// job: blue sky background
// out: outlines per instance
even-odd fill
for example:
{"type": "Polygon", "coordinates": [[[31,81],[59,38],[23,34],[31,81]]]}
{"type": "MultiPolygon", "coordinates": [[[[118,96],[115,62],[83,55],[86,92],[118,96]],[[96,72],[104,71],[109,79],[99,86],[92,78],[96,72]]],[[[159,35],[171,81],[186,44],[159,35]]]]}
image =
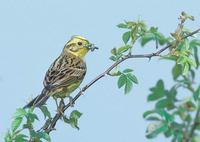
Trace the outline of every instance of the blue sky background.
{"type": "MultiPolygon", "coordinates": [[[[153,0],[149,1],[143,0],[125,0],[121,1],[113,0],[103,0],[99,1],[89,0],[78,0],[74,1],[64,0],[0,0],[0,7],[0,88],[1,92],[0,107],[0,139],[2,139],[6,131],[10,127],[12,116],[16,109],[26,104],[26,101],[40,93],[43,86],[42,83],[45,73],[49,66],[60,53],[66,41],[73,35],[81,35],[87,38],[101,49],[97,52],[89,53],[86,58],[88,71],[81,87],[107,68],[112,62],[108,60],[111,48],[122,45],[121,35],[124,31],[115,26],[124,20],[132,20],[143,19],[150,26],[158,26],[160,30],[168,36],[170,32],[173,32],[178,22],[177,18],[181,11],[186,11],[196,17],[196,22],[187,24],[196,29],[199,25],[200,16],[199,1],[195,0],[191,1],[187,0],[182,1],[158,0],[153,0]]],[[[73,109],[79,109],[83,114],[79,122],[80,130],[74,129],[60,121],[57,125],[57,131],[52,132],[52,142],[58,142],[70,141],[79,142],[110,142],[126,142],[130,141],[144,142],[148,141],[155,142],[170,142],[161,136],[153,140],[146,140],[145,133],[147,122],[141,117],[144,111],[152,108],[153,104],[147,103],[146,98],[149,93],[148,89],[154,85],[159,78],[164,79],[168,88],[172,80],[170,75],[172,64],[166,61],[159,61],[155,58],[150,62],[146,59],[133,59],[122,64],[121,67],[126,66],[132,67],[139,80],[139,85],[135,85],[132,92],[126,96],[123,95],[123,91],[118,89],[116,83],[117,79],[107,76],[98,82],[85,92],[85,95],[80,98],[73,109]]],[[[154,49],[153,44],[143,50],[137,45],[135,53],[146,53],[150,52],[154,49]]],[[[55,105],[53,101],[49,99],[48,103],[53,113],[55,105]]]]}

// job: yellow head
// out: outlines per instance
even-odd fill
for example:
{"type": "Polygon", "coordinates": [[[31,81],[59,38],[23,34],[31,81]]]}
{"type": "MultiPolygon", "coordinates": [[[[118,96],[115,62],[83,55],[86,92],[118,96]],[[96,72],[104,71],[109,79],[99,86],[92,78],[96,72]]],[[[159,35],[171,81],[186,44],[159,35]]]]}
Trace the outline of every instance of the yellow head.
{"type": "Polygon", "coordinates": [[[66,52],[68,52],[72,54],[81,58],[83,58],[91,48],[90,48],[92,44],[90,44],[90,42],[86,39],[84,37],[78,36],[74,36],[65,44],[64,49],[63,51],[66,52]]]}

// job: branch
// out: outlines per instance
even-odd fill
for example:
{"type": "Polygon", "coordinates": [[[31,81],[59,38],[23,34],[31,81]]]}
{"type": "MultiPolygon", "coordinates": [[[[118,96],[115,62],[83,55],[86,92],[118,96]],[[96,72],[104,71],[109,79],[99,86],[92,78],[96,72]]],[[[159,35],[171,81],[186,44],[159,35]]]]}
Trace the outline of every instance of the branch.
{"type": "MultiPolygon", "coordinates": [[[[48,127],[42,128],[46,133],[50,133],[53,130],[55,130],[55,128],[57,121],[61,118],[63,113],[71,106],[71,103],[73,103],[74,104],[79,97],[90,87],[96,82],[102,78],[106,75],[109,75],[110,71],[116,67],[118,65],[128,59],[135,58],[147,58],[151,59],[151,58],[156,56],[160,56],[160,54],[172,46],[173,46],[174,41],[165,47],[161,49],[156,52],[155,52],[148,54],[141,54],[133,55],[129,54],[125,56],[113,64],[102,73],[100,74],[90,82],[81,89],[78,93],[71,101],[71,102],[66,105],[61,108],[60,109],[53,118],[51,122],[48,127]]],[[[188,38],[188,37],[192,36],[197,33],[200,32],[200,28],[183,37],[182,39],[188,38]]]]}

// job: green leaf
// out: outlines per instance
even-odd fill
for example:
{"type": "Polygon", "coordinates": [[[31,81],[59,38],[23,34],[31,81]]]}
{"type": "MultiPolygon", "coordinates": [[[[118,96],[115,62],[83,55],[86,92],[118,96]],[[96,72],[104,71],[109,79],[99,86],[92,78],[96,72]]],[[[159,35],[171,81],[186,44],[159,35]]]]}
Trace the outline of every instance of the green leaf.
{"type": "Polygon", "coordinates": [[[40,108],[43,113],[45,118],[47,118],[45,117],[51,118],[51,115],[47,107],[43,105],[43,106],[40,107],[40,108]]]}
{"type": "Polygon", "coordinates": [[[193,40],[190,42],[190,48],[193,49],[195,62],[196,62],[196,68],[198,68],[200,64],[198,53],[198,46],[200,46],[200,40],[195,40],[197,39],[193,40]]]}
{"type": "Polygon", "coordinates": [[[193,96],[196,101],[199,99],[200,93],[200,85],[194,93],[193,96]]]}
{"type": "Polygon", "coordinates": [[[121,23],[116,26],[119,28],[128,28],[127,24],[121,23]]]}
{"type": "Polygon", "coordinates": [[[36,114],[32,113],[27,113],[26,116],[27,119],[30,120],[31,124],[32,123],[36,120],[40,120],[39,119],[36,114]]]}
{"type": "Polygon", "coordinates": [[[192,66],[195,67],[197,66],[195,61],[189,58],[187,58],[187,63],[192,66]]]}
{"type": "Polygon", "coordinates": [[[134,70],[130,69],[126,68],[128,69],[123,70],[123,73],[127,73],[134,72],[132,71],[134,70]]]}
{"type": "Polygon", "coordinates": [[[173,127],[180,131],[182,131],[184,129],[185,125],[182,123],[172,122],[171,125],[173,127]]]}
{"type": "Polygon", "coordinates": [[[191,69],[190,72],[190,73],[193,81],[195,78],[195,71],[191,69]]]}
{"type": "Polygon", "coordinates": [[[137,23],[133,21],[127,21],[125,22],[127,26],[127,28],[132,29],[134,29],[137,23]]]}
{"type": "Polygon", "coordinates": [[[167,94],[166,98],[167,96],[167,98],[171,103],[167,105],[167,109],[170,110],[174,109],[175,108],[175,104],[177,101],[177,97],[176,99],[177,93],[177,87],[176,89],[177,86],[176,85],[174,86],[168,91],[167,92],[166,96],[167,94]]]}
{"type": "Polygon", "coordinates": [[[23,124],[23,129],[32,129],[33,128],[32,123],[27,122],[27,124],[23,124]]]}
{"type": "Polygon", "coordinates": [[[183,70],[183,75],[187,76],[186,75],[188,74],[189,70],[189,64],[187,63],[185,63],[183,70]]]}
{"type": "Polygon", "coordinates": [[[29,137],[23,134],[20,134],[15,137],[15,142],[29,142],[27,141],[29,140],[25,139],[29,137]]]}
{"type": "Polygon", "coordinates": [[[18,108],[15,113],[14,116],[14,117],[18,118],[16,117],[22,117],[26,115],[26,111],[24,109],[20,108],[18,108]]]}
{"type": "Polygon", "coordinates": [[[189,45],[191,47],[189,48],[193,48],[199,46],[200,46],[200,40],[195,39],[191,41],[189,45]]]}
{"type": "Polygon", "coordinates": [[[173,79],[176,80],[182,73],[182,66],[180,64],[176,64],[173,68],[172,71],[173,79]]]}
{"type": "Polygon", "coordinates": [[[173,130],[172,129],[168,129],[165,133],[164,131],[164,135],[167,139],[168,138],[173,135],[173,130]]]}
{"type": "Polygon", "coordinates": [[[200,131],[200,116],[197,120],[198,126],[197,124],[196,130],[200,131]]]}
{"type": "Polygon", "coordinates": [[[50,136],[45,132],[38,132],[36,135],[40,136],[38,137],[41,138],[49,142],[51,141],[50,136]]]}
{"type": "Polygon", "coordinates": [[[143,118],[145,118],[150,115],[156,113],[156,111],[154,110],[149,110],[145,112],[144,111],[143,118]]]}
{"type": "Polygon", "coordinates": [[[34,109],[34,107],[32,107],[28,109],[28,113],[33,113],[34,109]]]}
{"type": "Polygon", "coordinates": [[[126,81],[125,87],[125,91],[124,89],[126,95],[127,94],[132,90],[133,83],[132,85],[132,83],[128,78],[126,81]]]}
{"type": "Polygon", "coordinates": [[[158,28],[156,27],[150,27],[149,32],[152,33],[157,33],[158,32],[158,28]]]}
{"type": "Polygon", "coordinates": [[[127,44],[131,36],[131,32],[129,31],[127,32],[125,32],[122,37],[123,40],[125,44],[127,44]]]}
{"type": "Polygon", "coordinates": [[[70,115],[70,120],[69,118],[71,127],[76,128],[79,130],[78,123],[78,119],[81,117],[82,113],[81,113],[77,110],[73,110],[75,111],[72,111],[70,115]]]}
{"type": "Polygon", "coordinates": [[[118,84],[118,88],[120,88],[126,84],[127,77],[125,77],[127,76],[123,74],[119,77],[118,81],[117,86],[118,84]]]}
{"type": "Polygon", "coordinates": [[[155,40],[155,35],[152,33],[146,33],[145,35],[141,37],[141,46],[143,46],[147,44],[149,42],[153,40],[155,40]]]}
{"type": "Polygon", "coordinates": [[[150,114],[150,117],[153,113],[155,115],[156,114],[162,117],[163,118],[164,117],[167,123],[168,122],[172,122],[174,118],[172,117],[174,116],[170,115],[167,111],[164,110],[166,109],[161,109],[155,108],[157,109],[146,111],[143,115],[143,117],[147,119],[147,116],[148,118],[150,114]]]}
{"type": "Polygon", "coordinates": [[[170,123],[174,121],[174,119],[173,115],[169,114],[168,112],[163,109],[164,110],[161,109],[160,113],[159,111],[160,115],[162,115],[168,123],[170,123]]]}
{"type": "Polygon", "coordinates": [[[32,137],[36,137],[37,135],[37,131],[36,133],[34,129],[30,129],[30,136],[32,137]]]}
{"type": "Polygon", "coordinates": [[[156,84],[156,86],[152,88],[150,88],[151,93],[148,97],[147,100],[150,101],[154,101],[159,99],[165,96],[166,95],[166,91],[164,89],[164,84],[162,80],[159,80],[156,84]]]}
{"type": "Polygon", "coordinates": [[[7,131],[5,135],[4,140],[6,142],[13,142],[12,137],[10,131],[7,131]]]}
{"type": "Polygon", "coordinates": [[[183,131],[174,131],[173,136],[174,134],[174,140],[173,138],[172,142],[182,142],[183,138],[183,131]]]}
{"type": "Polygon", "coordinates": [[[108,58],[113,61],[117,61],[117,60],[116,56],[112,56],[108,58]]]}
{"type": "Polygon", "coordinates": [[[200,63],[198,55],[198,51],[197,47],[194,47],[194,56],[197,67],[196,65],[196,69],[197,68],[199,67],[200,63]]]}
{"type": "Polygon", "coordinates": [[[138,81],[136,76],[131,73],[128,73],[127,75],[128,79],[129,79],[136,84],[138,84],[138,81]]]}
{"type": "Polygon", "coordinates": [[[180,120],[186,121],[186,120],[188,116],[188,114],[186,110],[183,106],[179,106],[177,112],[174,114],[176,114],[182,119],[180,120]]]}
{"type": "Polygon", "coordinates": [[[146,120],[155,121],[160,121],[160,118],[159,118],[155,116],[150,116],[146,118],[146,120]]]}
{"type": "Polygon", "coordinates": [[[70,119],[68,118],[66,117],[68,116],[63,115],[62,117],[64,122],[66,123],[70,123],[70,119]]]}
{"type": "Polygon", "coordinates": [[[183,41],[179,43],[178,48],[180,50],[184,50],[189,49],[189,40],[188,39],[184,39],[183,41]]]}
{"type": "Polygon", "coordinates": [[[185,19],[183,20],[188,20],[188,19],[192,21],[196,20],[194,18],[194,16],[190,15],[187,13],[183,11],[181,14],[182,18],[181,16],[182,19],[180,20],[185,19]]]}
{"type": "Polygon", "coordinates": [[[160,58],[162,59],[174,61],[177,61],[177,56],[171,55],[164,55],[160,58]]]}
{"type": "Polygon", "coordinates": [[[156,35],[156,39],[159,43],[161,45],[165,45],[163,44],[167,43],[167,40],[164,35],[158,32],[154,35],[156,35]]]}
{"type": "Polygon", "coordinates": [[[79,130],[78,123],[78,121],[77,120],[72,118],[71,120],[70,118],[70,124],[72,128],[75,128],[79,130]]]}
{"type": "Polygon", "coordinates": [[[119,48],[118,47],[117,54],[118,55],[119,55],[129,50],[132,46],[128,45],[124,45],[126,46],[123,46],[119,48]]]}
{"type": "Polygon", "coordinates": [[[117,53],[117,49],[115,48],[114,48],[111,50],[111,54],[115,55],[116,57],[117,53]]]}
{"type": "Polygon", "coordinates": [[[156,122],[152,123],[148,126],[147,131],[146,137],[150,139],[153,138],[155,138],[158,134],[166,132],[168,129],[168,125],[164,123],[160,122],[156,122]]]}
{"type": "Polygon", "coordinates": [[[177,64],[184,65],[187,61],[187,57],[184,56],[180,56],[177,60],[177,64]]]}
{"type": "Polygon", "coordinates": [[[159,100],[156,104],[156,108],[160,109],[163,108],[173,107],[174,105],[172,101],[173,100],[167,99],[161,99],[163,100],[159,100]]]}
{"type": "Polygon", "coordinates": [[[70,115],[70,120],[71,118],[78,119],[81,117],[82,113],[77,110],[73,110],[75,111],[72,111],[70,115]]]}
{"type": "Polygon", "coordinates": [[[12,121],[11,127],[13,132],[15,132],[20,125],[22,121],[23,118],[21,117],[17,117],[13,119],[15,120],[12,121]]]}
{"type": "Polygon", "coordinates": [[[143,46],[147,43],[153,40],[154,41],[156,41],[156,47],[157,45],[158,44],[163,45],[168,42],[169,39],[165,38],[165,37],[162,33],[158,32],[158,28],[156,27],[151,27],[149,31],[143,36],[145,37],[142,37],[141,42],[141,43],[143,46]]]}

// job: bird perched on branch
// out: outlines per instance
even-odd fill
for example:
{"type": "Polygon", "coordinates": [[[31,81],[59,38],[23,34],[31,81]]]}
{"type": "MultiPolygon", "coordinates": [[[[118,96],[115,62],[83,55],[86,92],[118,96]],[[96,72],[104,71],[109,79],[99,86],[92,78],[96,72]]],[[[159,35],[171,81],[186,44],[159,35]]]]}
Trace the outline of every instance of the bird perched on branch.
{"type": "Polygon", "coordinates": [[[41,93],[41,94],[36,97],[32,100],[26,105],[25,104],[24,108],[37,107],[39,107],[46,103],[47,99],[51,96],[55,99],[59,98],[64,99],[65,97],[69,97],[72,92],[79,87],[86,73],[86,65],[83,59],[84,57],[88,52],[90,50],[92,51],[99,48],[96,47],[83,37],[79,36],[73,36],[65,45],[63,50],[59,57],[54,61],[46,73],[43,84],[44,84],[44,88],[41,93]]]}

